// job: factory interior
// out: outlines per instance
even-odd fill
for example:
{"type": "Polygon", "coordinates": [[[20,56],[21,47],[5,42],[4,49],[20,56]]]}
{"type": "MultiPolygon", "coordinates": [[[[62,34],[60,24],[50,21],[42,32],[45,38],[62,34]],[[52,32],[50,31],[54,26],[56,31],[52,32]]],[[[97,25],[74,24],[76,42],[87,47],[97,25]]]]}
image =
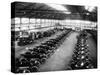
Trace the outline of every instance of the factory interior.
{"type": "Polygon", "coordinates": [[[11,4],[11,71],[15,73],[22,73],[41,72],[54,71],[71,70],[90,69],[98,68],[97,67],[97,27],[98,29],[97,22],[97,7],[95,6],[82,6],[76,5],[56,4],[37,3],[25,2],[14,2],[12,3],[11,4]]]}

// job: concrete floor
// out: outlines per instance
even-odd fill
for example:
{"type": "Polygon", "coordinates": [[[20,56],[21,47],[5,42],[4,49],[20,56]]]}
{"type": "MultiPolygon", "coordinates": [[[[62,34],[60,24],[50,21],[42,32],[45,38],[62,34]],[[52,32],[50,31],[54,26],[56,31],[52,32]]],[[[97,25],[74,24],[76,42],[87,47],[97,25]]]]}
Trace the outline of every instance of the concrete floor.
{"type": "Polygon", "coordinates": [[[41,65],[39,70],[40,72],[43,71],[54,71],[63,70],[67,67],[69,62],[72,57],[73,52],[75,45],[77,42],[77,38],[75,37],[79,34],[76,32],[72,32],[65,40],[63,44],[62,43],[61,47],[59,47],[53,55],[48,59],[47,60],[45,64],[41,65]]]}

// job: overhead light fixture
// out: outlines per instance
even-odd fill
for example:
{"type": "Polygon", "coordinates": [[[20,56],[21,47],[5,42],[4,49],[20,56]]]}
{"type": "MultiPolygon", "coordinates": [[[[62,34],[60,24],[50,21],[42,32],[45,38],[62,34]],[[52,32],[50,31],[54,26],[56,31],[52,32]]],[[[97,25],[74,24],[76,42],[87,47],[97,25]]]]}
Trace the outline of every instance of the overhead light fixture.
{"type": "Polygon", "coordinates": [[[86,13],[86,15],[91,15],[88,13],[86,13]]]}
{"type": "Polygon", "coordinates": [[[62,12],[66,14],[71,14],[71,12],[62,12]]]}
{"type": "Polygon", "coordinates": [[[46,4],[49,6],[57,10],[61,11],[66,14],[70,14],[71,12],[68,11],[63,5],[55,4],[46,4]]]}

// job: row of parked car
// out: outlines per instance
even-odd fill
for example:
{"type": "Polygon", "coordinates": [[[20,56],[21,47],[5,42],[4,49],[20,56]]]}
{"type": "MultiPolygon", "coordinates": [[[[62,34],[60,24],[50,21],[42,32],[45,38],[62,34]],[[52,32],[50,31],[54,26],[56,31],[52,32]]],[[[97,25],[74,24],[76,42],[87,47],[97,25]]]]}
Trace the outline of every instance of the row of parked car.
{"type": "Polygon", "coordinates": [[[21,54],[20,58],[16,58],[16,62],[15,60],[16,64],[15,66],[16,66],[15,72],[18,73],[26,73],[33,72],[37,72],[40,66],[40,65],[45,64],[46,61],[49,57],[50,59],[50,56],[54,54],[57,49],[64,41],[67,36],[67,34],[72,30],[65,30],[64,34],[63,32],[62,35],[60,35],[57,37],[53,39],[51,39],[45,42],[46,43],[41,43],[41,45],[37,46],[34,48],[29,48],[27,52],[23,54],[21,54]]]}
{"type": "Polygon", "coordinates": [[[54,34],[60,30],[56,29],[51,29],[53,30],[49,30],[42,32],[35,32],[30,34],[29,37],[23,37],[19,38],[18,44],[19,46],[23,46],[34,43],[34,41],[45,37],[49,37],[53,35],[54,34]]]}
{"type": "Polygon", "coordinates": [[[72,57],[71,64],[70,63],[71,69],[75,70],[73,69],[90,69],[95,67],[93,66],[91,58],[89,56],[89,50],[88,46],[86,42],[87,42],[87,38],[88,38],[87,32],[84,31],[82,32],[81,33],[78,37],[78,40],[75,48],[74,53],[72,57]]]}

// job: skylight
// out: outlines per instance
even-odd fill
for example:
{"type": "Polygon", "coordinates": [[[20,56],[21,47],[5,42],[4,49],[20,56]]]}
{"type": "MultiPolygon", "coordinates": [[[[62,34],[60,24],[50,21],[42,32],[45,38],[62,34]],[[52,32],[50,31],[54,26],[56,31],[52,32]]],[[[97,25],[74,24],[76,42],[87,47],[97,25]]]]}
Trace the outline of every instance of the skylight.
{"type": "Polygon", "coordinates": [[[62,5],[56,4],[46,4],[49,6],[57,10],[61,11],[66,14],[70,14],[72,12],[67,11],[69,10],[67,9],[62,5]]]}
{"type": "Polygon", "coordinates": [[[92,12],[95,8],[96,7],[90,6],[85,6],[85,9],[89,11],[90,12],[92,12]]]}

